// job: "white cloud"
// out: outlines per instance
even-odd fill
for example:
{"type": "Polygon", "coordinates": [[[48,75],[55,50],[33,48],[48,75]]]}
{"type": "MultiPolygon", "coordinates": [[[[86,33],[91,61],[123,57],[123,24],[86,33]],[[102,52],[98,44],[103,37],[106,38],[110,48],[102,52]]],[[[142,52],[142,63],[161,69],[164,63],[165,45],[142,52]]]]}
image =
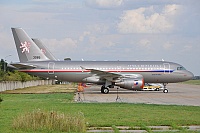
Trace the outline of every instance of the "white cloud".
{"type": "Polygon", "coordinates": [[[88,31],[84,31],[82,35],[79,37],[79,41],[83,41],[85,37],[90,35],[91,33],[88,31]]]}
{"type": "Polygon", "coordinates": [[[166,50],[170,50],[172,48],[173,44],[169,42],[165,42],[167,43],[163,44],[163,48],[166,50]]]}
{"type": "Polygon", "coordinates": [[[90,36],[92,37],[89,37],[89,40],[90,44],[95,44],[95,43],[97,40],[98,39],[94,36],[90,36]]]}
{"type": "Polygon", "coordinates": [[[84,58],[87,60],[102,60],[106,59],[113,60],[158,60],[163,59],[178,62],[199,74],[199,71],[196,66],[199,66],[199,62],[196,61],[200,55],[199,34],[200,32],[199,19],[200,21],[199,13],[200,9],[198,0],[186,1],[150,1],[146,2],[138,0],[86,0],[82,1],[48,0],[37,0],[29,2],[6,2],[0,5],[0,30],[1,50],[0,54],[2,58],[9,54],[13,55],[7,59],[18,58],[14,43],[10,27],[21,27],[32,37],[41,38],[44,42],[45,44],[55,56],[61,59],[67,55],[74,59],[79,59],[84,58]],[[141,33],[159,33],[157,34],[139,34],[141,33]],[[117,30],[115,29],[117,19],[118,19],[117,30]],[[43,39],[42,38],[55,38],[55,39],[43,39]],[[191,64],[187,62],[191,60],[191,64]]]}
{"type": "Polygon", "coordinates": [[[171,5],[166,5],[163,10],[163,14],[168,15],[174,15],[178,12],[177,11],[180,7],[180,5],[173,4],[171,5]]]}
{"type": "Polygon", "coordinates": [[[71,51],[73,49],[77,48],[77,41],[70,38],[65,38],[60,40],[54,39],[42,39],[42,40],[44,43],[50,50],[55,52],[55,50],[56,48],[56,51],[67,52],[71,51]]]}
{"type": "Polygon", "coordinates": [[[104,8],[108,9],[111,8],[115,8],[121,6],[123,2],[123,0],[87,0],[86,3],[88,5],[94,7],[100,8],[104,8]]]}
{"type": "Polygon", "coordinates": [[[193,46],[190,44],[186,44],[188,45],[184,45],[182,50],[180,51],[184,53],[185,52],[190,52],[193,46]]]}
{"type": "Polygon", "coordinates": [[[107,32],[109,28],[107,24],[103,24],[97,23],[99,24],[95,24],[87,26],[90,31],[94,33],[106,33],[107,32]]]}
{"type": "Polygon", "coordinates": [[[151,42],[147,39],[143,39],[139,41],[139,46],[145,48],[150,48],[151,44],[151,42]]]}
{"type": "Polygon", "coordinates": [[[64,2],[64,0],[31,0],[34,2],[42,2],[45,3],[43,2],[51,3],[60,2],[64,2]]]}
{"type": "Polygon", "coordinates": [[[179,7],[181,6],[177,5],[173,4],[174,5],[166,5],[159,14],[158,10],[157,12],[154,6],[152,6],[145,8],[144,7],[133,10],[129,10],[125,11],[124,12],[120,19],[120,21],[117,26],[118,26],[118,28],[119,32],[124,33],[163,33],[170,32],[173,28],[173,22],[171,21],[171,17],[173,17],[177,12],[179,7]]]}
{"type": "Polygon", "coordinates": [[[115,46],[115,43],[111,41],[109,41],[106,46],[108,48],[115,46]]]}
{"type": "Polygon", "coordinates": [[[10,35],[5,33],[6,32],[0,32],[1,48],[4,49],[9,49],[13,47],[14,46],[12,40],[13,42],[13,39],[11,35],[10,37],[11,33],[10,35]]]}
{"type": "Polygon", "coordinates": [[[93,56],[100,55],[102,56],[103,53],[109,51],[109,54],[113,49],[113,48],[117,47],[116,44],[117,44],[116,39],[116,35],[103,35],[101,36],[89,35],[87,40],[83,41],[85,42],[80,42],[79,46],[82,47],[82,52],[86,53],[93,56]]]}
{"type": "Polygon", "coordinates": [[[1,49],[0,56],[3,60],[6,56],[11,55],[10,57],[6,59],[8,62],[14,61],[18,60],[17,56],[14,55],[17,55],[15,47],[14,40],[11,33],[9,34],[5,33],[7,32],[2,32],[0,29],[0,41],[1,39],[0,47],[1,49]]]}
{"type": "Polygon", "coordinates": [[[4,27],[1,23],[0,26],[0,32],[4,27]]]}

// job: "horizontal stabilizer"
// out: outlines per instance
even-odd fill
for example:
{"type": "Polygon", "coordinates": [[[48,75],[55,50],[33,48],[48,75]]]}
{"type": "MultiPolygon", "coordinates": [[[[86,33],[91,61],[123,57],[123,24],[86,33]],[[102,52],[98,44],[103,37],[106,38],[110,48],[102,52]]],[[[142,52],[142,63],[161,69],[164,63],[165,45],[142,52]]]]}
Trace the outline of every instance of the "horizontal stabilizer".
{"type": "Polygon", "coordinates": [[[29,65],[24,63],[15,63],[17,64],[14,63],[12,64],[11,65],[19,69],[32,69],[37,67],[33,65],[29,65]]]}

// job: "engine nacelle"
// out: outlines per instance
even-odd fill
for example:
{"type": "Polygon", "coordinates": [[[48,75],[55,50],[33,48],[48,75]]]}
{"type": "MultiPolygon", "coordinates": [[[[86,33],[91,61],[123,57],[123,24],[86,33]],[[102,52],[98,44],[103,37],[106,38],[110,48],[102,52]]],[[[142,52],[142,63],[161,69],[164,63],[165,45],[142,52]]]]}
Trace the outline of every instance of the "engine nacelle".
{"type": "Polygon", "coordinates": [[[144,85],[144,79],[143,78],[139,79],[133,78],[130,78],[126,79],[121,80],[123,81],[117,82],[115,84],[115,85],[126,89],[135,90],[142,89],[144,85]]]}

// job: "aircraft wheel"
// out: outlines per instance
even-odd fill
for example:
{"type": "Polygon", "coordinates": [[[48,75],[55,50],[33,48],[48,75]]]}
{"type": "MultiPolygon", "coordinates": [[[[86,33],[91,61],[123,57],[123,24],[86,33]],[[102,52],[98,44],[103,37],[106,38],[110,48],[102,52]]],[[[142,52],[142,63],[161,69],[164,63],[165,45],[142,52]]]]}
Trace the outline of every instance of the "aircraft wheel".
{"type": "Polygon", "coordinates": [[[168,91],[169,90],[165,89],[164,88],[163,93],[168,93],[168,91]]]}
{"type": "Polygon", "coordinates": [[[108,94],[109,93],[109,89],[108,88],[104,88],[103,91],[104,94],[108,94]]]}
{"type": "Polygon", "coordinates": [[[101,89],[101,93],[104,93],[105,86],[102,86],[101,89]]]}

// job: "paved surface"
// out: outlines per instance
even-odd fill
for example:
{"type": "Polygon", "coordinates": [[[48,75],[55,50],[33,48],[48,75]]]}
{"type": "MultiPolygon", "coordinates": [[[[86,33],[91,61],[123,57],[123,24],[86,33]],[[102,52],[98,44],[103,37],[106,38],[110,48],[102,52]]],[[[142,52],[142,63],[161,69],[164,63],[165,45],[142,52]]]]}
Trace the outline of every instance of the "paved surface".
{"type": "Polygon", "coordinates": [[[124,89],[119,89],[118,92],[119,99],[117,99],[117,89],[115,88],[110,90],[109,94],[104,94],[100,93],[100,90],[101,86],[97,86],[95,85],[85,89],[84,92],[79,94],[77,92],[75,99],[76,101],[89,102],[118,102],[133,103],[137,103],[156,104],[175,105],[183,105],[200,106],[200,85],[189,85],[180,83],[176,84],[168,84],[167,87],[169,91],[169,93],[164,93],[161,91],[132,91],[124,89]],[[80,99],[79,100],[79,95],[80,95],[80,99]]]}
{"type": "MultiPolygon", "coordinates": [[[[167,126],[146,126],[150,129],[151,129],[152,132],[178,132],[178,131],[181,132],[181,130],[175,129],[171,128],[173,127],[167,126]]],[[[134,127],[121,127],[117,126],[116,128],[120,131],[119,132],[135,133],[140,133],[147,132],[146,130],[142,129],[140,128],[142,127],[135,127],[135,129],[136,130],[130,129],[134,127]]],[[[114,129],[111,127],[92,127],[86,132],[114,132],[114,129]]],[[[199,132],[200,130],[200,126],[196,125],[197,126],[180,126],[180,128],[183,128],[187,130],[188,131],[195,131],[199,132]]]]}

